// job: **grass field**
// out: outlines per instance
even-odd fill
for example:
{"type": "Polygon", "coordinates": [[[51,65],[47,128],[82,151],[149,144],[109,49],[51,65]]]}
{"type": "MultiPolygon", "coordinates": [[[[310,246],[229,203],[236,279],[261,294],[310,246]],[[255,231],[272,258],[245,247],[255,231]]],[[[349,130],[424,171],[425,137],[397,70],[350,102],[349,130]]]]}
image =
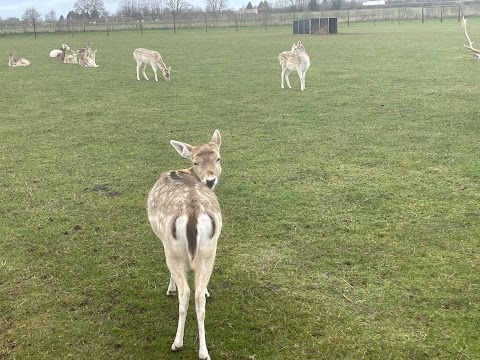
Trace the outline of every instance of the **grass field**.
{"type": "MultiPolygon", "coordinates": [[[[195,359],[199,350],[193,300],[187,319],[184,349],[178,353],[169,352],[177,324],[177,298],[165,296],[169,278],[161,244],[149,227],[145,209],[147,193],[161,172],[188,166],[169,144],[171,139],[197,144],[209,140],[214,129],[222,131],[222,175],[217,191],[224,218],[206,316],[207,343],[212,359],[480,359],[480,147],[479,64],[464,47],[464,33],[456,20],[432,23],[399,22],[340,25],[338,36],[301,36],[312,63],[306,77],[306,92],[300,92],[298,76],[291,74],[292,89],[281,90],[278,54],[299,39],[286,28],[166,32],[162,31],[89,33],[1,37],[0,52],[13,51],[32,60],[31,68],[7,68],[7,54],[0,69],[1,87],[0,156],[0,359],[195,359]],[[168,66],[172,66],[172,82],[137,81],[132,51],[139,46],[159,50],[168,66]],[[48,58],[48,52],[63,43],[78,48],[93,41],[99,68],[89,70],[48,58]]],[[[471,38],[480,42],[480,21],[472,18],[468,24],[471,38]]]]}

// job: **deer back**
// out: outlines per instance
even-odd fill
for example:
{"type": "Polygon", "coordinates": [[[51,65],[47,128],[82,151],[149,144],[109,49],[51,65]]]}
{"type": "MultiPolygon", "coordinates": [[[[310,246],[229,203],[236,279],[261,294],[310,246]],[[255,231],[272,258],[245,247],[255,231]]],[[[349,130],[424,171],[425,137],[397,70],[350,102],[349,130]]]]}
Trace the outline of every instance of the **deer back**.
{"type": "Polygon", "coordinates": [[[149,193],[147,205],[149,220],[155,233],[165,242],[180,240],[187,243],[188,256],[192,262],[195,257],[198,244],[203,239],[218,238],[222,224],[220,206],[213,190],[218,181],[221,171],[219,150],[221,142],[219,132],[215,131],[211,143],[195,147],[175,140],[170,142],[181,156],[188,158],[192,161],[192,167],[188,169],[170,171],[162,174],[149,193]]]}

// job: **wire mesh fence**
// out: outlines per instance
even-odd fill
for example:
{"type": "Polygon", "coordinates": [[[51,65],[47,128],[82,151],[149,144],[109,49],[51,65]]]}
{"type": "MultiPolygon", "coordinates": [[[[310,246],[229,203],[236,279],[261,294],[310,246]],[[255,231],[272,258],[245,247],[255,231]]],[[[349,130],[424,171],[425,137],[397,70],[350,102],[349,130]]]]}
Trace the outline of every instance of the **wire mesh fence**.
{"type": "Polygon", "coordinates": [[[48,33],[65,32],[73,34],[77,32],[106,32],[126,30],[136,30],[140,31],[156,29],[163,30],[198,29],[231,28],[236,29],[250,27],[266,28],[270,26],[276,26],[291,25],[293,20],[312,18],[334,17],[338,19],[338,23],[351,23],[379,21],[403,21],[408,20],[427,21],[434,20],[441,21],[448,18],[459,18],[463,16],[480,16],[480,3],[470,5],[449,5],[406,7],[385,7],[379,8],[375,7],[313,12],[275,12],[269,11],[244,14],[237,12],[228,12],[216,14],[197,12],[188,12],[176,15],[164,14],[157,18],[146,19],[112,18],[104,18],[93,21],[80,19],[69,19],[61,21],[32,23],[31,21],[0,21],[0,35],[27,33],[48,33]]]}

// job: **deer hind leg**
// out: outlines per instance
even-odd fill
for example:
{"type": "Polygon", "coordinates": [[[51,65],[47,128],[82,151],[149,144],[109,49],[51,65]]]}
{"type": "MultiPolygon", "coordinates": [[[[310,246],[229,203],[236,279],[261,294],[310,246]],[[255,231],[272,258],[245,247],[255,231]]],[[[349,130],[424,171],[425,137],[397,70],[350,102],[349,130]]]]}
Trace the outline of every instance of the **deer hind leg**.
{"type": "Polygon", "coordinates": [[[148,80],[149,80],[147,76],[145,70],[146,66],[147,65],[142,63],[141,66],[142,73],[145,79],[148,80]]]}
{"type": "Polygon", "coordinates": [[[204,326],[205,312],[206,296],[210,296],[207,290],[207,286],[213,269],[214,258],[213,257],[200,262],[199,263],[195,273],[195,301],[199,335],[199,359],[206,359],[210,360],[210,358],[206,344],[205,325],[204,326]]]}
{"type": "Polygon", "coordinates": [[[282,64],[281,80],[281,88],[284,89],[284,85],[285,69],[283,65],[282,64]]]}
{"type": "Polygon", "coordinates": [[[168,296],[173,295],[175,294],[177,289],[176,290],[176,285],[174,280],[173,275],[171,275],[168,287],[167,294],[168,296]]]}
{"type": "Polygon", "coordinates": [[[291,72],[292,71],[287,69],[285,72],[285,79],[288,87],[291,89],[291,86],[289,80],[289,75],[291,72]]]}
{"type": "Polygon", "coordinates": [[[173,343],[171,347],[172,351],[180,350],[183,346],[184,331],[189,302],[190,294],[190,289],[188,285],[187,273],[188,269],[187,264],[183,263],[177,263],[172,267],[170,263],[169,266],[174,283],[177,285],[178,294],[179,306],[179,312],[178,325],[176,335],[173,343]]]}

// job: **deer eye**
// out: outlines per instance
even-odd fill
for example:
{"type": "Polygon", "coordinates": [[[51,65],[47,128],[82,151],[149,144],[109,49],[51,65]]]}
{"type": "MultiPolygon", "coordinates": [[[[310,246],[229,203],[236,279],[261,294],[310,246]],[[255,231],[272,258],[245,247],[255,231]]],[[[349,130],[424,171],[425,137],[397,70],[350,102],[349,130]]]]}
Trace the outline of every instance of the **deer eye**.
{"type": "Polygon", "coordinates": [[[220,162],[221,158],[219,158],[215,161],[217,162],[220,162]]]}
{"type": "Polygon", "coordinates": [[[193,164],[194,166],[198,166],[200,165],[196,162],[194,162],[193,164]]]}

